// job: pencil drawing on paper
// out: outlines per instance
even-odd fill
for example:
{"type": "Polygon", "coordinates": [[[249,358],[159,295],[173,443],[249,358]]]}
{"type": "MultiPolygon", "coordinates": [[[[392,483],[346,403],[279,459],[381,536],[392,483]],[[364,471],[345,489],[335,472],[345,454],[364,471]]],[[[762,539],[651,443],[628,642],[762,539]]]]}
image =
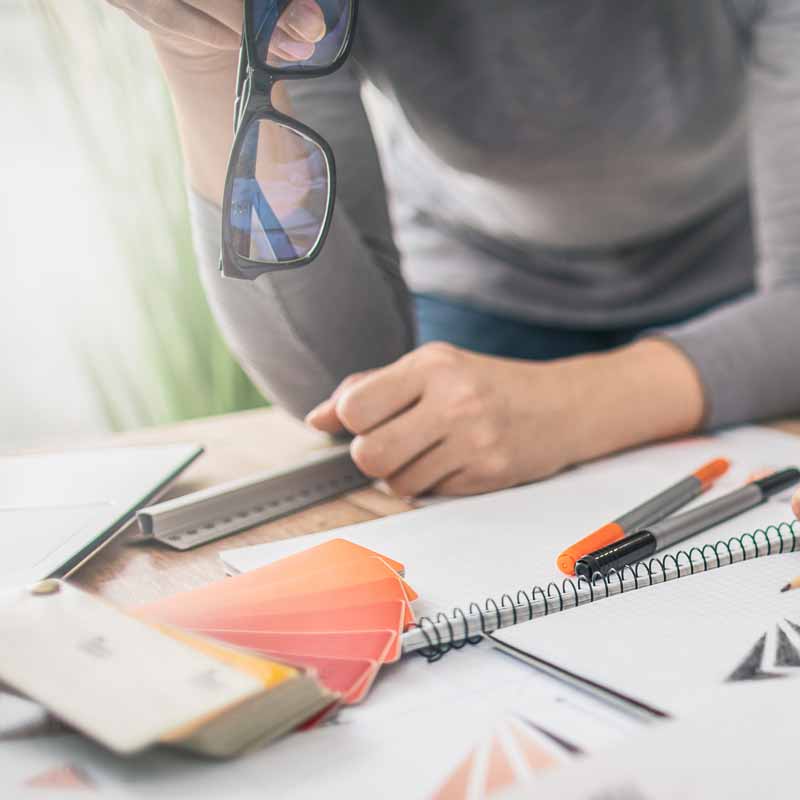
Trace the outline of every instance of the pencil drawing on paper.
{"type": "MultiPolygon", "coordinates": [[[[787,673],[770,671],[769,667],[765,667],[764,661],[768,635],[765,631],[748,652],[744,658],[728,677],[727,682],[752,681],[787,677],[787,673]]],[[[787,619],[776,625],[776,635],[772,641],[769,664],[772,668],[795,668],[800,667],[800,650],[786,631],[786,627],[800,635],[800,626],[787,619]]]]}

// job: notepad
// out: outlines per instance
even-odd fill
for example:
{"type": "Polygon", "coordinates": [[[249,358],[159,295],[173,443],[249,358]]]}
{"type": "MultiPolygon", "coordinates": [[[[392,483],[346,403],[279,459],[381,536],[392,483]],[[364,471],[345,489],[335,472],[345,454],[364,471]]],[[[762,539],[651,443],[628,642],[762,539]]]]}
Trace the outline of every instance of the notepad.
{"type": "Polygon", "coordinates": [[[492,633],[492,639],[517,655],[566,678],[574,678],[669,714],[691,708],[699,695],[725,684],[800,678],[800,592],[779,592],[789,575],[800,574],[800,552],[752,560],[609,598],[562,614],[537,619],[492,633]]]}

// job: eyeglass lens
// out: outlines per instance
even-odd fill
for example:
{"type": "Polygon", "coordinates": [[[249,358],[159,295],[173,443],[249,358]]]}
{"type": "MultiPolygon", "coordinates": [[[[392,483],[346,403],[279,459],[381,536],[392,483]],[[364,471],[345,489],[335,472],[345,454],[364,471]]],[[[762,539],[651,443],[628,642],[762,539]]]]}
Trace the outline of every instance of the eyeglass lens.
{"type": "Polygon", "coordinates": [[[229,219],[234,250],[242,258],[264,263],[281,263],[303,258],[312,250],[320,237],[330,200],[328,163],[324,153],[317,144],[278,122],[265,119],[253,119],[243,133],[242,145],[233,166],[233,180],[229,219]]]}
{"type": "Polygon", "coordinates": [[[256,56],[261,63],[272,68],[317,69],[331,66],[341,53],[345,44],[350,16],[351,0],[292,0],[287,4],[278,0],[252,0],[253,25],[256,47],[256,56]]]}

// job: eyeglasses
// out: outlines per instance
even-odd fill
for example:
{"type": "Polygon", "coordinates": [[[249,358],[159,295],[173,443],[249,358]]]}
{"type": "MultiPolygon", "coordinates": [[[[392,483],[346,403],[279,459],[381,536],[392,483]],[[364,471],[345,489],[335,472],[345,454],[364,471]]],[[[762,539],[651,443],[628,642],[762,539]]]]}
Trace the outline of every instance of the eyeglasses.
{"type": "Polygon", "coordinates": [[[266,272],[290,269],[308,264],[320,253],[330,225],[335,197],[335,163],[331,147],[319,134],[295,118],[286,81],[326,76],[339,68],[348,56],[357,13],[357,0],[245,0],[234,118],[235,135],[228,166],[223,199],[221,270],[224,276],[251,280],[266,272]],[[283,29],[291,27],[292,5],[316,2],[325,20],[325,33],[316,43],[291,43],[283,29]]]}

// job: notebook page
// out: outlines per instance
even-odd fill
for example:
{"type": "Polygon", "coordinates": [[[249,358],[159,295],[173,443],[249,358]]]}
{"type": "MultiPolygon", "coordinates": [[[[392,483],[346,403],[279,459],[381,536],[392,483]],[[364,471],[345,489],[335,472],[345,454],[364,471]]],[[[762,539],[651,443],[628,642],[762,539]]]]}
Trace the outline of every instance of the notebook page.
{"type": "MultiPolygon", "coordinates": [[[[222,553],[225,564],[242,573],[339,536],[404,562],[410,581],[421,596],[414,606],[422,614],[468,606],[470,602],[500,595],[565,578],[555,567],[556,557],[563,549],[714,458],[727,456],[733,463],[730,473],[698,501],[702,503],[741,485],[753,471],[800,463],[800,438],[759,427],[746,427],[711,437],[699,437],[636,450],[576,468],[547,481],[487,495],[443,502],[434,506],[367,523],[222,553]]],[[[790,514],[787,498],[780,498],[683,543],[680,547],[709,543],[785,520],[790,514]]]]}
{"type": "Polygon", "coordinates": [[[675,713],[693,705],[699,696],[726,683],[783,680],[800,673],[800,591],[781,593],[780,588],[800,572],[800,552],[760,558],[616,596],[557,615],[541,618],[496,632],[493,640],[668,713],[675,713]]]}

